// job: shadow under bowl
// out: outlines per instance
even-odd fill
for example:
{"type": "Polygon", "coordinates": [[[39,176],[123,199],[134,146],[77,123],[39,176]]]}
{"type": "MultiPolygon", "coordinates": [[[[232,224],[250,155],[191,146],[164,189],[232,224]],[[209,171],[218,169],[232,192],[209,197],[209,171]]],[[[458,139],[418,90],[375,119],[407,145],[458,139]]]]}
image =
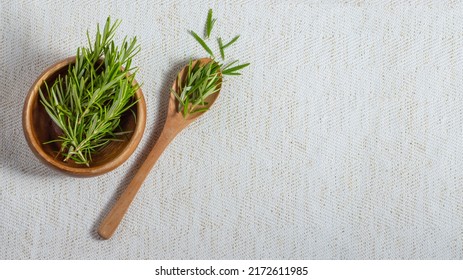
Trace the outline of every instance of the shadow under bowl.
{"type": "Polygon", "coordinates": [[[50,87],[59,75],[65,76],[69,66],[75,63],[75,57],[70,57],[55,64],[44,71],[35,82],[31,88],[26,98],[23,109],[23,129],[28,145],[36,156],[44,163],[48,166],[72,176],[85,177],[97,176],[108,172],[116,168],[126,161],[132,154],[138,145],[143,135],[146,122],[146,105],[141,88],[135,94],[135,98],[139,100],[132,108],[133,114],[130,110],[122,115],[120,124],[123,131],[132,131],[120,137],[122,141],[112,141],[107,145],[96,153],[92,155],[92,160],[88,168],[86,165],[78,164],[71,160],[63,161],[63,157],[59,155],[60,144],[56,142],[47,144],[43,144],[49,141],[57,139],[59,135],[59,130],[47,113],[40,101],[39,88],[45,93],[46,92],[45,81],[50,87]]]}

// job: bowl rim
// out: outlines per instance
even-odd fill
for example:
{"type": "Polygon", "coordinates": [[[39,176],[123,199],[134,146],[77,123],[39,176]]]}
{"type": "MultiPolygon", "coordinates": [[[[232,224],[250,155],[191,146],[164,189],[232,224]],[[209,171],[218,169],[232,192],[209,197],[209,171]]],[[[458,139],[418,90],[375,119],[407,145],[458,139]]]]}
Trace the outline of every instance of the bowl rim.
{"type": "MultiPolygon", "coordinates": [[[[32,125],[33,107],[39,97],[38,90],[45,80],[46,80],[58,70],[65,66],[74,62],[76,57],[72,56],[55,63],[43,71],[32,85],[27,95],[24,103],[22,120],[23,130],[28,145],[37,158],[50,167],[70,175],[81,177],[89,177],[103,174],[113,170],[118,167],[128,159],[133,153],[141,140],[144,133],[146,122],[146,103],[141,88],[138,89],[135,95],[139,100],[135,105],[137,109],[137,120],[133,134],[125,148],[113,159],[99,166],[81,167],[73,167],[65,164],[46,153],[41,147],[42,143],[38,139],[32,125]]],[[[133,83],[137,83],[135,79],[133,83]]]]}

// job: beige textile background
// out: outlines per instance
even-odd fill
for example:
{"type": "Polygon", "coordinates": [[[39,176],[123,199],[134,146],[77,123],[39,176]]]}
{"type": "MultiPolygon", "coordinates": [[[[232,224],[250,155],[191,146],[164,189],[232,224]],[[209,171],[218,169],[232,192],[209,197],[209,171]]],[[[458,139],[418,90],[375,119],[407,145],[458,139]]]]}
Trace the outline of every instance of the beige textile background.
{"type": "Polygon", "coordinates": [[[463,5],[462,1],[432,0],[400,1],[201,1],[107,1],[0,1],[0,259],[249,259],[461,259],[463,255],[463,5]],[[21,123],[22,104],[29,88],[43,69],[61,59],[73,55],[77,47],[86,43],[85,30],[94,34],[96,23],[103,23],[108,15],[122,19],[118,37],[138,35],[142,50],[136,60],[148,107],[147,129],[140,145],[130,160],[113,172],[96,178],[76,179],[52,171],[35,159],[23,137],[21,123]],[[169,87],[177,72],[190,56],[196,58],[206,55],[189,34],[188,30],[202,31],[208,7],[213,8],[218,19],[214,32],[227,40],[241,33],[236,46],[227,51],[229,57],[252,63],[241,76],[228,79],[214,108],[175,139],[153,169],[113,239],[108,241],[99,241],[94,230],[158,137],[164,118],[169,87]]]}

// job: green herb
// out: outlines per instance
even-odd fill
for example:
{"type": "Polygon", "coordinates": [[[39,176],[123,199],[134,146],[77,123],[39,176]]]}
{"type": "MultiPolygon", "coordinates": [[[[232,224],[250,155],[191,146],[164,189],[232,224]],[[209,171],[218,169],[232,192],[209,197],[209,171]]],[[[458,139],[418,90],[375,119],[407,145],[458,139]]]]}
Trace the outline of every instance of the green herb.
{"type": "Polygon", "coordinates": [[[225,55],[223,45],[222,40],[219,36],[218,40],[219,48],[222,60],[226,59],[225,58],[225,55]]]}
{"type": "Polygon", "coordinates": [[[216,21],[216,19],[212,19],[212,9],[209,9],[206,24],[206,38],[209,38],[213,27],[216,21]]]}
{"type": "MultiPolygon", "coordinates": [[[[239,35],[234,37],[231,41],[224,45],[220,36],[218,39],[220,54],[222,59],[222,63],[217,62],[211,49],[201,37],[193,31],[190,32],[195,39],[211,57],[212,61],[203,65],[197,62],[193,64],[191,58],[188,67],[188,72],[185,79],[182,81],[180,76],[177,77],[177,91],[171,90],[178,102],[178,112],[181,112],[185,118],[190,114],[207,111],[209,107],[205,101],[208,96],[218,93],[220,89],[221,75],[241,75],[238,71],[250,65],[249,63],[239,65],[231,67],[237,63],[236,60],[226,65],[223,61],[225,58],[225,49],[230,46],[238,40],[239,35]]],[[[205,39],[209,38],[216,19],[212,19],[212,10],[209,9],[206,23],[206,34],[205,39]]]]}
{"type": "Polygon", "coordinates": [[[246,63],[246,64],[239,65],[231,68],[229,67],[224,68],[224,70],[222,72],[223,75],[242,75],[236,71],[243,69],[251,64],[250,63],[246,63]]]}
{"type": "Polygon", "coordinates": [[[212,51],[204,41],[193,31],[191,31],[191,33],[193,36],[204,49],[205,50],[206,50],[211,57],[215,57],[214,56],[212,51]]]}
{"type": "Polygon", "coordinates": [[[198,62],[193,63],[191,59],[189,60],[188,71],[185,79],[183,82],[180,75],[177,78],[178,93],[172,89],[172,92],[178,101],[178,111],[182,113],[185,118],[188,114],[192,114],[206,111],[208,103],[204,100],[209,96],[216,93],[220,90],[220,81],[221,77],[220,72],[220,67],[216,62],[212,61],[203,65],[198,62]]]}
{"type": "Polygon", "coordinates": [[[129,41],[125,37],[121,46],[116,46],[113,40],[116,30],[120,24],[119,19],[112,25],[109,16],[101,33],[98,25],[95,40],[91,45],[89,33],[87,31],[88,47],[78,48],[75,63],[68,68],[67,74],[63,77],[59,76],[50,88],[46,83],[46,94],[40,90],[41,102],[53,122],[61,129],[62,133],[59,138],[50,142],[59,142],[61,146],[60,153],[66,162],[71,158],[75,163],[89,165],[92,159],[92,155],[112,141],[121,141],[120,136],[131,132],[129,131],[121,131],[120,126],[121,115],[131,108],[138,101],[133,98],[139,86],[134,84],[135,73],[139,69],[132,67],[132,59],[140,51],[140,47],[137,43],[136,37],[129,41]]]}
{"type": "Polygon", "coordinates": [[[218,39],[219,47],[221,55],[222,60],[226,59],[225,58],[225,56],[224,52],[225,48],[229,47],[230,46],[237,41],[240,36],[236,36],[228,43],[224,45],[223,46],[222,39],[219,37],[218,39]]]}

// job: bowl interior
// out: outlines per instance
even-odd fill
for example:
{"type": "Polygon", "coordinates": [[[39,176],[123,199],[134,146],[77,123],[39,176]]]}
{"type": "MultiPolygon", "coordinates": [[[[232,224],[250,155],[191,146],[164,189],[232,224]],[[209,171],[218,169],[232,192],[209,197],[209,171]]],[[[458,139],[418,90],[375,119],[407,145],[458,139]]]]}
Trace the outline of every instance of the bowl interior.
{"type": "Polygon", "coordinates": [[[89,167],[76,163],[71,159],[65,162],[59,152],[62,146],[58,142],[43,144],[52,140],[56,140],[61,133],[59,128],[52,120],[41,103],[38,91],[39,86],[45,95],[47,92],[45,82],[50,87],[59,75],[63,76],[67,74],[67,68],[73,63],[72,60],[65,63],[57,64],[55,68],[51,71],[46,71],[33,87],[30,93],[29,106],[26,105],[25,110],[29,110],[28,114],[30,118],[24,122],[30,121],[30,131],[26,131],[31,147],[39,158],[58,169],[76,175],[97,175],[111,170],[123,163],[128,158],[135,148],[140,139],[144,129],[145,116],[144,112],[145,106],[141,89],[136,94],[136,98],[141,100],[129,110],[122,115],[120,125],[122,131],[130,131],[130,133],[120,136],[119,137],[121,141],[112,141],[107,145],[94,154],[92,154],[92,160],[89,167]],[[133,134],[137,134],[136,140],[133,134]]]}

